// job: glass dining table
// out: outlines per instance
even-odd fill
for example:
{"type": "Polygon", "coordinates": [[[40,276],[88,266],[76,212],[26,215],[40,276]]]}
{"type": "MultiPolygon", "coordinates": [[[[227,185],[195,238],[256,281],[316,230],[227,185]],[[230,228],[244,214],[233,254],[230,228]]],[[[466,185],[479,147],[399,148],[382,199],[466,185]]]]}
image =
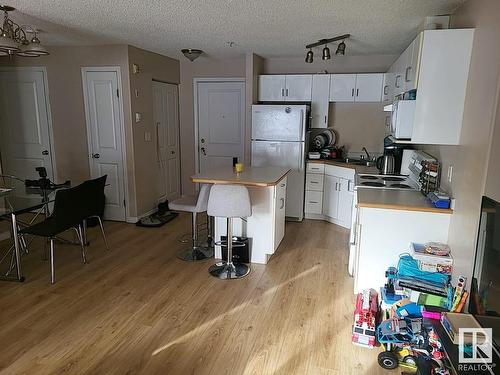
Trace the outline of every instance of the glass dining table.
{"type": "MultiPolygon", "coordinates": [[[[5,253],[0,255],[0,267],[5,260],[11,255],[8,270],[5,272],[0,269],[0,281],[24,281],[21,264],[21,245],[18,231],[23,224],[19,220],[18,216],[27,213],[34,212],[36,216],[42,212],[47,216],[49,212],[49,205],[55,198],[55,190],[45,190],[35,187],[26,187],[24,182],[16,180],[10,180],[6,183],[0,180],[0,222],[10,222],[13,245],[5,253]],[[11,274],[15,268],[15,275],[11,274]]],[[[32,216],[30,222],[34,219],[32,216]]]]}

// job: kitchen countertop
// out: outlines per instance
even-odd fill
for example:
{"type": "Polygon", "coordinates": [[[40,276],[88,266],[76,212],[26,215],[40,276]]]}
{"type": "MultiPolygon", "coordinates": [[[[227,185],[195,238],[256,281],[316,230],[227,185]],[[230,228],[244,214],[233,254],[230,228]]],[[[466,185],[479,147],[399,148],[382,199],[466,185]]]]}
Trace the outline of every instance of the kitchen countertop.
{"type": "Polygon", "coordinates": [[[453,209],[440,209],[433,206],[429,200],[418,191],[398,190],[390,190],[366,188],[359,188],[357,191],[358,207],[365,208],[377,208],[399,210],[413,211],[432,212],[444,214],[453,214],[453,209]]]}
{"type": "Polygon", "coordinates": [[[228,184],[243,185],[251,187],[268,187],[277,185],[286,175],[290,170],[289,168],[271,167],[253,167],[244,165],[244,171],[238,174],[234,172],[232,167],[222,167],[210,170],[191,176],[191,180],[195,183],[224,184],[228,184]]]}
{"type": "Polygon", "coordinates": [[[307,162],[310,163],[315,163],[331,165],[345,168],[354,169],[356,173],[363,174],[378,174],[378,170],[375,166],[369,167],[361,165],[349,164],[339,160],[331,159],[308,159],[307,162]]]}

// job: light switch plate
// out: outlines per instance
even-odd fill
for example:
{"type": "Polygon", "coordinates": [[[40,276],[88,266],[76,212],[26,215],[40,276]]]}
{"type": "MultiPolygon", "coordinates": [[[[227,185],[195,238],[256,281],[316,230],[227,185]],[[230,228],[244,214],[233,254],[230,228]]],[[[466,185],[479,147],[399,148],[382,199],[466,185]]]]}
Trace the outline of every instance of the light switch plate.
{"type": "Polygon", "coordinates": [[[151,133],[146,131],[145,133],[144,131],[144,139],[146,142],[150,142],[151,140],[151,133]]]}
{"type": "Polygon", "coordinates": [[[453,165],[449,165],[448,169],[447,176],[448,183],[451,183],[452,182],[453,170],[453,165]]]}
{"type": "Polygon", "coordinates": [[[139,92],[136,88],[134,91],[136,99],[137,98],[139,97],[139,92]]]}
{"type": "Polygon", "coordinates": [[[138,112],[135,112],[135,122],[138,123],[142,120],[142,113],[138,112]]]}

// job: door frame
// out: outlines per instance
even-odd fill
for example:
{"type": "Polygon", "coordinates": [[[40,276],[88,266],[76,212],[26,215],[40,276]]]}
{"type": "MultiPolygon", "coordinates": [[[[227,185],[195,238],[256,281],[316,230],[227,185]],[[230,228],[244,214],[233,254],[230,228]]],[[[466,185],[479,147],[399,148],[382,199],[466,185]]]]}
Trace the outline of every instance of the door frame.
{"type": "MultiPolygon", "coordinates": [[[[231,77],[215,78],[211,78],[193,78],[193,92],[194,114],[194,137],[195,173],[199,173],[199,156],[198,143],[199,127],[198,104],[198,84],[206,82],[209,83],[226,83],[230,82],[245,83],[245,91],[246,89],[246,82],[245,78],[237,77],[231,77]]],[[[244,134],[246,134],[246,114],[243,114],[244,124],[244,134]]],[[[243,143],[243,155],[245,155],[246,147],[246,141],[244,138],[243,143]]],[[[246,108],[246,102],[245,105],[246,108]]]]}
{"type": "Polygon", "coordinates": [[[128,222],[128,220],[131,216],[129,210],[130,204],[128,184],[129,183],[127,169],[127,161],[126,138],[124,114],[123,95],[123,89],[121,75],[121,66],[100,66],[98,67],[81,67],[82,86],[85,112],[85,119],[87,138],[88,162],[89,168],[89,172],[91,175],[92,167],[91,162],[92,164],[91,156],[92,152],[91,147],[92,145],[89,118],[89,108],[87,98],[87,90],[85,77],[87,72],[107,72],[112,71],[117,73],[117,84],[120,95],[119,96],[119,108],[122,154],[122,168],[124,189],[125,209],[125,217],[124,222],[128,222]]]}
{"type": "Polygon", "coordinates": [[[52,114],[50,104],[50,99],[48,81],[48,76],[46,67],[41,66],[39,67],[0,67],[0,72],[20,72],[24,71],[35,72],[41,72],[43,77],[46,108],[47,115],[48,129],[49,141],[50,153],[50,157],[52,166],[52,170],[53,180],[57,183],[58,179],[56,163],[54,141],[54,134],[53,129],[52,114]]]}

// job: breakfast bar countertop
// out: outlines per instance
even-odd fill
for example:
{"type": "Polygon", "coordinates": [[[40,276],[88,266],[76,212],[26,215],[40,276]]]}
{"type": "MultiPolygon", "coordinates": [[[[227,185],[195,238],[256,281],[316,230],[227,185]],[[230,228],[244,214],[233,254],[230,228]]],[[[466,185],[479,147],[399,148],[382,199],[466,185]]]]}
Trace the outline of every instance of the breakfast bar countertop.
{"type": "Polygon", "coordinates": [[[366,188],[362,188],[357,190],[358,207],[363,208],[377,208],[399,210],[411,211],[432,212],[446,214],[453,214],[453,209],[442,209],[434,207],[428,199],[418,191],[378,189],[366,188]]]}
{"type": "Polygon", "coordinates": [[[205,171],[191,176],[192,182],[197,183],[220,184],[228,184],[243,185],[251,187],[269,187],[277,185],[288,173],[290,170],[289,168],[273,167],[260,167],[244,166],[244,170],[238,174],[234,172],[232,167],[222,167],[205,171]]]}

